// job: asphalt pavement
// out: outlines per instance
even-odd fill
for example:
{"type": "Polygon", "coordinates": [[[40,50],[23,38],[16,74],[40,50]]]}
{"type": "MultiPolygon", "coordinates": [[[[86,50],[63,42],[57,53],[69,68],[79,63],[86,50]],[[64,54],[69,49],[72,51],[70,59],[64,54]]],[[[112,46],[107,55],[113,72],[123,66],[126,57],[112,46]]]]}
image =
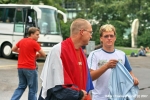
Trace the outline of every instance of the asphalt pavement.
{"type": "MultiPolygon", "coordinates": [[[[16,67],[17,65],[17,59],[14,59],[12,60],[0,58],[0,100],[10,100],[11,97],[18,84],[17,71],[16,67]]],[[[137,100],[150,100],[150,55],[146,56],[148,57],[140,57],[142,56],[136,57],[132,57],[128,56],[128,58],[133,70],[133,72],[137,78],[138,78],[140,82],[139,87],[140,90],[138,95],[136,99],[137,100]]],[[[28,89],[26,89],[20,100],[28,100],[28,89]]],[[[44,61],[38,61],[39,69],[38,68],[39,74],[38,72],[39,76],[40,76],[44,61]]],[[[39,83],[38,88],[39,86],[38,95],[41,87],[41,81],[39,77],[39,83]]]]}
{"type": "Polygon", "coordinates": [[[140,90],[138,96],[137,94],[137,99],[135,100],[150,100],[150,55],[145,56],[147,57],[143,56],[133,57],[128,56],[128,58],[133,70],[133,72],[135,75],[139,80],[139,88],[140,90]]]}

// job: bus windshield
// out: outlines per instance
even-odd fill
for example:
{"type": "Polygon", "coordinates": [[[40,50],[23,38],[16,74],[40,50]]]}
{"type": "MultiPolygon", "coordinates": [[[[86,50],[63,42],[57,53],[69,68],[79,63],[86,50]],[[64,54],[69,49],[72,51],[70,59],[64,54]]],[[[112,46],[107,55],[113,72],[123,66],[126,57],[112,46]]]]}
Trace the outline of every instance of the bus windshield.
{"type": "Polygon", "coordinates": [[[38,27],[40,28],[41,34],[49,35],[47,34],[51,35],[49,34],[54,35],[59,35],[61,33],[60,30],[60,26],[57,18],[57,14],[56,10],[45,8],[40,8],[42,12],[41,20],[40,18],[38,22],[38,27]]]}

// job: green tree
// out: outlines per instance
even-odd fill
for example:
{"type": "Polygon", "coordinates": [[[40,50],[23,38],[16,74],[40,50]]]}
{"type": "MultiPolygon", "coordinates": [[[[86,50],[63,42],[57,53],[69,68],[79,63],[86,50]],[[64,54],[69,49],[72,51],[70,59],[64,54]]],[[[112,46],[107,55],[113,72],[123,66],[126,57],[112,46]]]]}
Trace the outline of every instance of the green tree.
{"type": "Polygon", "coordinates": [[[146,47],[149,46],[150,48],[150,31],[148,29],[146,32],[145,30],[141,36],[138,36],[138,41],[137,44],[138,42],[138,47],[142,46],[146,47]]]}
{"type": "MultiPolygon", "coordinates": [[[[94,19],[98,21],[98,22],[97,27],[95,24],[94,26],[95,28],[94,33],[93,40],[100,40],[94,37],[98,36],[95,34],[99,33],[96,31],[100,28],[98,26],[100,26],[104,24],[109,23],[113,24],[116,28],[117,34],[117,38],[116,45],[121,46],[131,46],[129,43],[131,40],[130,36],[128,40],[124,40],[123,37],[124,32],[125,34],[125,29],[126,29],[130,28],[132,23],[135,18],[138,18],[140,22],[139,29],[138,33],[139,37],[148,29],[150,28],[150,4],[148,0],[112,0],[96,0],[94,4],[90,6],[90,13],[88,14],[88,18],[90,19],[94,19]],[[127,41],[129,42],[124,42],[127,41]]],[[[98,43],[97,41],[96,43],[98,43]]]]}
{"type": "Polygon", "coordinates": [[[11,0],[0,0],[0,4],[6,4],[11,3],[11,0]]]}

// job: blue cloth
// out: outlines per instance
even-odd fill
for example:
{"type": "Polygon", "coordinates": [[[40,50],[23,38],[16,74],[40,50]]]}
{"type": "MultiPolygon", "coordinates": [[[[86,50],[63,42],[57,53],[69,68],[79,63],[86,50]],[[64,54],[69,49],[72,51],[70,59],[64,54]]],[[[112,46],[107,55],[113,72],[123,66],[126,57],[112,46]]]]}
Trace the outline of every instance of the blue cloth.
{"type": "Polygon", "coordinates": [[[108,98],[108,100],[133,100],[135,99],[137,95],[139,90],[138,86],[134,86],[133,78],[132,77],[128,71],[125,67],[124,65],[119,62],[118,63],[115,68],[112,69],[112,72],[110,76],[109,84],[108,84],[109,86],[108,87],[110,91],[108,98]]]}
{"type": "Polygon", "coordinates": [[[87,73],[88,75],[86,76],[88,76],[86,88],[87,93],[89,93],[89,91],[94,89],[94,88],[90,74],[90,72],[88,68],[87,66],[87,68],[88,72],[87,73]]]}
{"type": "Polygon", "coordinates": [[[25,90],[27,86],[29,87],[28,100],[37,100],[37,96],[38,82],[38,77],[37,70],[20,69],[18,69],[19,83],[18,87],[15,91],[11,99],[12,100],[19,100],[25,90]]]}

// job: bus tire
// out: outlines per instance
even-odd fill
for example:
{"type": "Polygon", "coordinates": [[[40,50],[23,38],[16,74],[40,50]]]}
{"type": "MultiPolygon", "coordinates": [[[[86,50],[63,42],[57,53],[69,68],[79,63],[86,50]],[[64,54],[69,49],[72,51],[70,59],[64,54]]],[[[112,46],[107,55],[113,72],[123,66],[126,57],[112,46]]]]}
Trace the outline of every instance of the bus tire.
{"type": "Polygon", "coordinates": [[[11,50],[12,46],[10,43],[4,43],[1,50],[2,50],[1,53],[2,51],[2,55],[3,57],[8,59],[13,58],[13,55],[11,50]]]}

